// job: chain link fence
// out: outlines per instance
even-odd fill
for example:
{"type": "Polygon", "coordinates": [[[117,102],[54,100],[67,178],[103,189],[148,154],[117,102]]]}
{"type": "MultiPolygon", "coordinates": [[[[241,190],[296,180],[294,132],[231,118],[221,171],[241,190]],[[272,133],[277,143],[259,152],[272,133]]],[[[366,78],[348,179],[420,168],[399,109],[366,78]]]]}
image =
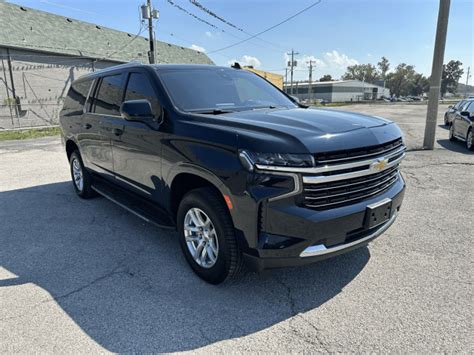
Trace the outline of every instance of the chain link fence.
{"type": "Polygon", "coordinates": [[[62,108],[62,102],[46,102],[40,103],[13,104],[9,103],[0,105],[0,130],[22,129],[29,128],[51,126],[59,125],[59,114],[62,108]]]}

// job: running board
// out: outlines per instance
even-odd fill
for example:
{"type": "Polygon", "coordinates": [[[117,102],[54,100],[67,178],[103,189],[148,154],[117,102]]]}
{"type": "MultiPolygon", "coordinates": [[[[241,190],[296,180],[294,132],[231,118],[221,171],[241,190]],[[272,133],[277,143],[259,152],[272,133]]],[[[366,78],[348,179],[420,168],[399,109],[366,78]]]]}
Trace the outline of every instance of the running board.
{"type": "Polygon", "coordinates": [[[95,178],[91,186],[96,192],[145,221],[153,224],[161,228],[168,229],[175,229],[175,225],[169,216],[161,209],[151,202],[144,199],[120,187],[111,185],[111,183],[101,181],[100,179],[95,178]]]}

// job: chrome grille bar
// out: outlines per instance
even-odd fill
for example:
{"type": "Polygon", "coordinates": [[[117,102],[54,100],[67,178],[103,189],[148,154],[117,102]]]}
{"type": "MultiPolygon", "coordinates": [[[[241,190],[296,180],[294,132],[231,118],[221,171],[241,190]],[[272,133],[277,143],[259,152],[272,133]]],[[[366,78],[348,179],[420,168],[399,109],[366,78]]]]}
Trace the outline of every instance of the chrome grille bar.
{"type": "Polygon", "coordinates": [[[335,189],[339,189],[348,187],[356,185],[363,184],[384,178],[389,175],[394,174],[397,170],[398,166],[395,166],[391,168],[393,169],[388,169],[381,175],[373,174],[377,176],[369,179],[364,179],[363,181],[359,181],[342,185],[328,186],[328,187],[317,185],[317,187],[316,188],[311,185],[311,188],[304,188],[304,191],[309,192],[315,192],[328,190],[335,189]]]}
{"type": "Polygon", "coordinates": [[[396,180],[398,172],[394,173],[396,174],[390,174],[389,177],[380,182],[379,182],[374,185],[369,186],[361,189],[353,190],[342,193],[334,194],[330,194],[322,196],[315,197],[311,196],[307,196],[304,198],[312,201],[314,200],[329,199],[334,197],[338,197],[346,195],[351,194],[362,192],[364,191],[373,189],[381,185],[385,184],[391,180],[396,180]]]}

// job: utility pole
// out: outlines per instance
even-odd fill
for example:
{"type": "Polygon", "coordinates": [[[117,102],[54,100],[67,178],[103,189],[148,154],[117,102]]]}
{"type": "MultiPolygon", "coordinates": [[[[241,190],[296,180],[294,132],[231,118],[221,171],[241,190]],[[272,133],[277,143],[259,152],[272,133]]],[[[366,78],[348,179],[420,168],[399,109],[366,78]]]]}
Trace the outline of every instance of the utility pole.
{"type": "Polygon", "coordinates": [[[153,19],[159,19],[159,13],[157,9],[153,9],[152,5],[151,0],[147,0],[147,4],[141,6],[142,19],[148,19],[149,41],[149,50],[148,55],[150,64],[156,64],[155,53],[155,45],[153,27],[153,19]]]}
{"type": "Polygon", "coordinates": [[[468,96],[468,86],[470,75],[470,67],[469,65],[467,72],[466,80],[465,93],[465,98],[469,97],[468,96]]]}
{"type": "MultiPolygon", "coordinates": [[[[288,83],[287,77],[288,73],[288,69],[286,66],[285,71],[285,76],[284,89],[286,85],[287,87],[287,81],[288,83]]],[[[286,88],[284,91],[286,92],[286,88]]]]}
{"type": "Polygon", "coordinates": [[[313,68],[313,63],[316,64],[316,61],[312,60],[308,61],[310,62],[306,62],[309,64],[309,76],[308,91],[309,95],[308,98],[310,105],[312,101],[312,75],[314,67],[313,68]]]}
{"type": "Polygon", "coordinates": [[[298,52],[294,52],[293,48],[291,52],[292,53],[287,53],[287,55],[291,55],[291,59],[288,65],[290,68],[290,92],[292,96],[293,94],[293,79],[294,69],[293,71],[294,66],[297,66],[297,62],[294,60],[294,56],[299,54],[298,52]]]}
{"type": "Polygon", "coordinates": [[[443,66],[444,55],[446,40],[449,15],[450,5],[450,0],[440,0],[436,35],[430,83],[430,87],[427,112],[423,147],[430,150],[434,150],[434,145],[436,129],[440,90],[441,79],[443,66]]]}

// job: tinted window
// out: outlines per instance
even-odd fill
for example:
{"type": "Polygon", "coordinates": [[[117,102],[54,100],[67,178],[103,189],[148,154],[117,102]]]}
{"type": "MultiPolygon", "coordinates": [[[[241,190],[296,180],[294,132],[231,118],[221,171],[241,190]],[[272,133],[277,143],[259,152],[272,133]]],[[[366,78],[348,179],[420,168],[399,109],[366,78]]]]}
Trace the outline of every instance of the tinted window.
{"type": "Polygon", "coordinates": [[[474,101],[471,101],[469,105],[470,106],[465,107],[464,110],[470,112],[471,114],[474,113],[474,101]]]}
{"type": "Polygon", "coordinates": [[[101,114],[114,115],[119,115],[122,93],[122,88],[123,78],[122,74],[118,74],[120,75],[115,75],[103,77],[99,85],[98,91],[96,93],[93,106],[94,106],[93,112],[101,114]]]}
{"type": "Polygon", "coordinates": [[[86,99],[92,80],[86,80],[79,82],[73,82],[69,90],[64,102],[64,115],[75,115],[82,114],[83,109],[86,99]]]}
{"type": "Polygon", "coordinates": [[[463,100],[461,101],[456,104],[455,104],[453,108],[457,110],[466,102],[463,100]]]}
{"type": "Polygon", "coordinates": [[[174,104],[183,111],[193,111],[219,109],[228,110],[249,110],[261,107],[275,106],[292,107],[296,106],[292,101],[277,89],[259,76],[244,70],[239,70],[222,68],[172,69],[167,70],[161,69],[158,72],[174,104]]]}
{"type": "Polygon", "coordinates": [[[153,112],[155,117],[159,117],[161,111],[161,107],[155,92],[147,76],[141,73],[131,73],[129,78],[125,95],[124,101],[144,99],[148,100],[151,104],[153,112]]]}

